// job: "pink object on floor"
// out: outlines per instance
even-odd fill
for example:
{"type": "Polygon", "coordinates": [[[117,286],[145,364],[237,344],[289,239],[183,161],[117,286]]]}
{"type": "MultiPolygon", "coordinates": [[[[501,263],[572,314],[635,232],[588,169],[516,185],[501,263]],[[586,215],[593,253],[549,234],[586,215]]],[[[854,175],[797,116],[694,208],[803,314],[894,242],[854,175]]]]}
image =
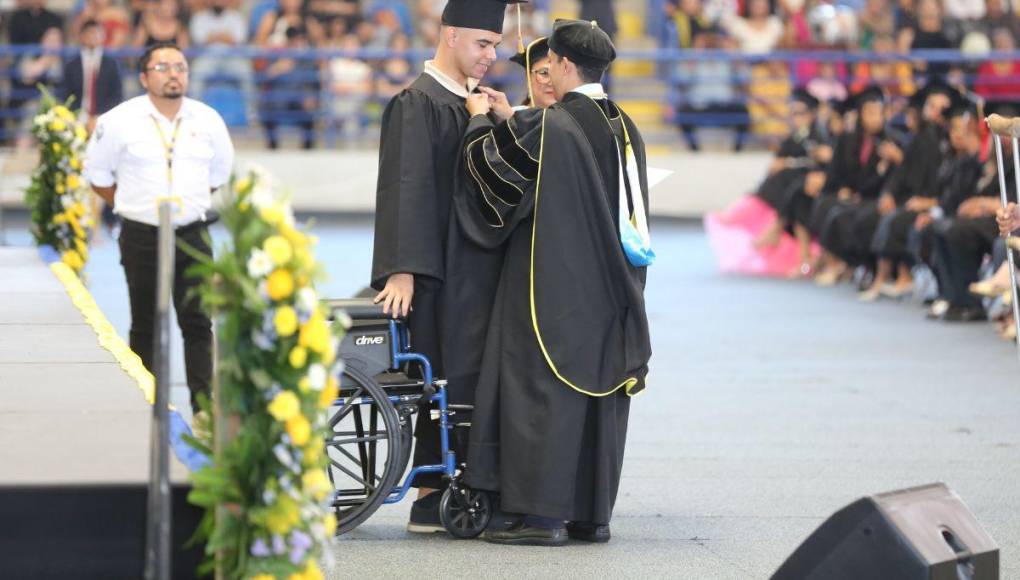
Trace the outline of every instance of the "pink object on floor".
{"type": "MultiPolygon", "coordinates": [[[[758,249],[753,246],[754,242],[778,217],[775,210],[753,194],[741,198],[724,211],[705,214],[704,225],[709,242],[722,272],[772,276],[788,276],[800,268],[800,257],[795,239],[784,231],[776,246],[758,249]]],[[[812,244],[812,257],[818,254],[817,244],[812,244]]]]}

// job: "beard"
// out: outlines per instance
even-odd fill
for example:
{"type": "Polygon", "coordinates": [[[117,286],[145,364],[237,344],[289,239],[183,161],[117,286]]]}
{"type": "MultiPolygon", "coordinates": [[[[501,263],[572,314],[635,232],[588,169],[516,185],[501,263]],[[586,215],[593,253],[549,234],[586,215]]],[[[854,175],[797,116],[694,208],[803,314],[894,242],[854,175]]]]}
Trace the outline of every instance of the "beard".
{"type": "Polygon", "coordinates": [[[184,92],[183,87],[179,84],[168,85],[170,84],[164,86],[160,96],[167,99],[179,99],[183,97],[184,92]]]}

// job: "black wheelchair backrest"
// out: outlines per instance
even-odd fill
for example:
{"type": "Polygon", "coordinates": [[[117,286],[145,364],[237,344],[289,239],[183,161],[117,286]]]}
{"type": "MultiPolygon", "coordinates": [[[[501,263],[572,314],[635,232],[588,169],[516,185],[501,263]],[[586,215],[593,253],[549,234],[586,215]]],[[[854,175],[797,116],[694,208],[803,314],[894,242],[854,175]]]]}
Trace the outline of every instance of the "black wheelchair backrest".
{"type": "Polygon", "coordinates": [[[353,323],[340,344],[338,355],[348,367],[355,368],[371,377],[390,369],[393,363],[392,342],[389,319],[382,311],[382,305],[373,305],[371,299],[351,299],[347,300],[326,300],[331,312],[342,310],[352,319],[353,323]]]}

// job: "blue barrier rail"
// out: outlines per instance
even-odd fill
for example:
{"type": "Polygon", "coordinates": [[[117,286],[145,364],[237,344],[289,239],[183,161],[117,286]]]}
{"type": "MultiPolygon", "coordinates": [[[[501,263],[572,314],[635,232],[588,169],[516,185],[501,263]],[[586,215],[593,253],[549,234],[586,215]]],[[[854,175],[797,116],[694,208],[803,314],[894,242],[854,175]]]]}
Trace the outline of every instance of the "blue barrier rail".
{"type": "MultiPolygon", "coordinates": [[[[985,62],[1020,62],[1020,51],[967,55],[954,50],[924,50],[907,54],[828,51],[777,51],[760,56],[731,51],[695,51],[671,48],[645,51],[621,51],[618,62],[648,64],[654,72],[646,77],[611,83],[611,93],[620,101],[647,101],[661,105],[663,123],[692,127],[772,125],[773,132],[783,130],[786,105],[791,89],[806,85],[820,66],[834,65],[839,81],[848,88],[859,82],[860,65],[898,65],[902,70],[887,83],[917,86],[926,68],[952,72],[971,88],[978,84],[990,95],[988,100],[1020,104],[1020,74],[990,76],[978,74],[985,62]]],[[[371,137],[386,101],[420,72],[421,64],[433,54],[431,50],[394,51],[387,49],[270,49],[254,47],[212,48],[186,50],[191,63],[193,95],[215,107],[235,130],[265,131],[267,136],[285,128],[301,130],[309,144],[332,146],[343,140],[371,137]],[[281,74],[273,65],[283,60],[294,60],[294,68],[281,74]],[[369,65],[357,71],[357,62],[369,65]]],[[[37,92],[33,83],[22,82],[19,63],[49,53],[38,46],[0,46],[0,144],[24,132],[37,92]]],[[[505,62],[492,68],[484,83],[505,90],[515,103],[524,97],[524,73],[518,66],[505,62]]],[[[107,51],[120,64],[125,97],[140,93],[135,66],[141,49],[107,51]]],[[[69,47],[58,52],[64,61],[74,57],[78,49],[69,47]]],[[[43,83],[59,88],[60,83],[52,79],[43,83]]]]}

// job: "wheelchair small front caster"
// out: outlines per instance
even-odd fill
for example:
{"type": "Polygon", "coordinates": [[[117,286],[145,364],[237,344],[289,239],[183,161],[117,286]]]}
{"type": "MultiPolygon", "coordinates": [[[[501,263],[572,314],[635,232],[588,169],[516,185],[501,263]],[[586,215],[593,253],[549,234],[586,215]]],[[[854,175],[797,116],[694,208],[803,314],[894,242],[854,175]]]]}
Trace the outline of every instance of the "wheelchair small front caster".
{"type": "Polygon", "coordinates": [[[492,515],[492,506],[488,493],[484,491],[474,490],[462,483],[454,482],[444,491],[440,504],[440,520],[445,529],[453,536],[460,539],[469,539],[477,537],[484,531],[492,515]]]}

